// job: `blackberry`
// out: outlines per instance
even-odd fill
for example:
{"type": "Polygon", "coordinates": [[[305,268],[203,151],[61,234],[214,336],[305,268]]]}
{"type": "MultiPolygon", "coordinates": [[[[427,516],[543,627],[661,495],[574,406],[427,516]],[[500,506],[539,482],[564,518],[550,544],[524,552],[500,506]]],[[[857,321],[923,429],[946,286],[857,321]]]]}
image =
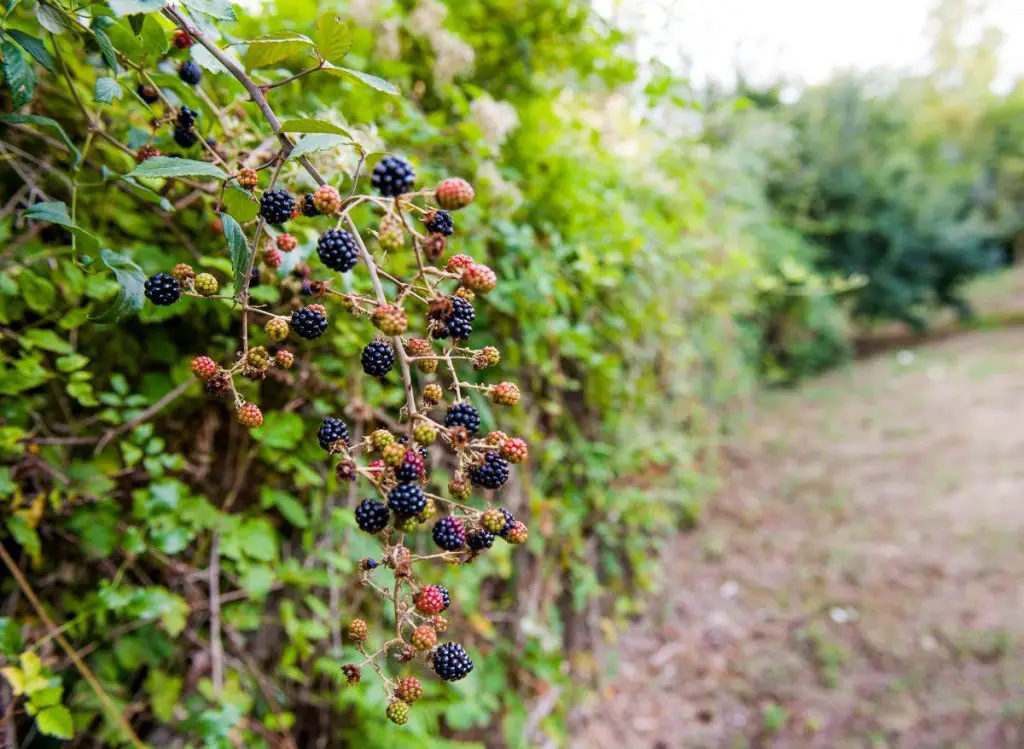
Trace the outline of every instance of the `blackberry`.
{"type": "Polygon", "coordinates": [[[473,662],[461,644],[450,642],[439,646],[433,656],[433,667],[437,675],[444,680],[449,681],[461,680],[473,670],[473,662]]]}
{"type": "Polygon", "coordinates": [[[312,340],[321,336],[326,329],[327,325],[327,319],[317,311],[307,307],[296,310],[292,313],[291,320],[291,328],[301,337],[308,340],[312,340]]]}
{"type": "Polygon", "coordinates": [[[374,558],[366,557],[360,561],[360,568],[366,571],[371,571],[377,568],[380,564],[374,558]]]}
{"type": "Polygon", "coordinates": [[[373,534],[382,530],[387,526],[390,515],[388,508],[382,503],[372,498],[367,498],[362,500],[355,510],[355,516],[358,527],[365,532],[373,534]]]}
{"type": "Polygon", "coordinates": [[[450,605],[450,595],[448,590],[446,587],[439,585],[435,585],[434,588],[440,593],[443,603],[443,604],[440,610],[442,612],[448,609],[450,605]]]}
{"type": "Polygon", "coordinates": [[[479,411],[471,404],[467,401],[461,401],[449,407],[445,415],[444,425],[450,428],[462,426],[471,434],[475,434],[479,430],[480,424],[480,418],[479,411]]]}
{"type": "Polygon", "coordinates": [[[304,216],[309,217],[316,217],[322,215],[315,205],[313,193],[306,193],[303,197],[301,205],[301,211],[304,216]]]}
{"type": "Polygon", "coordinates": [[[361,356],[362,368],[367,375],[375,377],[384,377],[392,368],[394,364],[394,353],[390,345],[382,341],[372,341],[363,350],[361,356]]]}
{"type": "Polygon", "coordinates": [[[439,233],[445,236],[451,236],[454,232],[454,223],[451,215],[446,210],[431,211],[427,216],[425,222],[426,227],[430,232],[439,233]]]}
{"type": "Polygon", "coordinates": [[[399,484],[389,493],[388,506],[395,515],[401,517],[411,517],[423,510],[426,505],[426,498],[422,489],[416,484],[407,482],[399,484]]]}
{"type": "Polygon", "coordinates": [[[420,613],[428,615],[438,614],[448,608],[450,604],[450,598],[447,590],[441,586],[433,585],[427,585],[422,588],[415,595],[413,601],[416,608],[420,613]]]}
{"type": "Polygon", "coordinates": [[[200,81],[202,76],[202,72],[198,65],[193,60],[188,60],[181,65],[179,69],[179,76],[182,81],[189,85],[196,86],[200,81]]]}
{"type": "Polygon", "coordinates": [[[295,199],[284,189],[271,189],[264,192],[261,197],[260,206],[260,215],[269,223],[275,225],[281,225],[291,217],[295,207],[295,199]]]}
{"type": "Polygon", "coordinates": [[[415,182],[415,173],[410,163],[402,157],[394,156],[388,156],[381,160],[373,169],[371,180],[372,186],[385,197],[395,197],[413,190],[415,182]]]}
{"type": "Polygon", "coordinates": [[[157,306],[170,306],[179,300],[181,291],[179,281],[169,274],[158,272],[151,276],[144,284],[145,296],[157,306]]]}
{"type": "Polygon", "coordinates": [[[159,100],[159,94],[157,89],[153,86],[148,84],[141,83],[137,86],[136,93],[148,104],[153,104],[159,100]]]}
{"type": "Polygon", "coordinates": [[[466,539],[468,547],[474,551],[482,551],[491,548],[495,540],[495,536],[486,530],[478,530],[468,533],[466,539]]]}
{"type": "Polygon", "coordinates": [[[494,451],[489,451],[485,457],[484,463],[471,469],[469,473],[472,484],[482,488],[495,490],[501,487],[509,478],[509,464],[494,451]]]}
{"type": "Polygon", "coordinates": [[[496,534],[505,538],[513,528],[517,522],[512,514],[506,508],[498,508],[498,510],[505,518],[505,527],[496,534]]]}
{"type": "Polygon", "coordinates": [[[347,426],[341,419],[330,417],[326,417],[323,421],[318,433],[318,440],[322,449],[329,450],[332,443],[342,441],[347,444],[349,437],[347,426]]]}
{"type": "Polygon", "coordinates": [[[443,326],[436,332],[436,337],[441,338],[451,337],[455,339],[466,339],[472,334],[472,323],[475,318],[475,310],[470,302],[458,296],[449,297],[452,307],[452,311],[449,317],[443,321],[443,326]]]}
{"type": "Polygon", "coordinates": [[[359,250],[354,238],[348,231],[338,228],[331,228],[320,236],[317,243],[317,253],[320,259],[328,268],[341,272],[346,272],[352,269],[358,263],[359,250]]]}
{"type": "Polygon", "coordinates": [[[425,470],[424,460],[425,456],[416,451],[409,450],[405,452],[403,460],[395,470],[396,479],[400,481],[415,481],[423,477],[425,470]]]}
{"type": "Polygon", "coordinates": [[[440,519],[434,526],[432,533],[433,541],[442,549],[448,551],[458,551],[464,547],[466,538],[464,526],[460,518],[452,516],[447,516],[440,519]]]}
{"type": "Polygon", "coordinates": [[[179,110],[176,116],[176,124],[183,128],[189,129],[193,127],[198,117],[198,112],[187,106],[182,106],[179,110]]]}
{"type": "Polygon", "coordinates": [[[173,139],[181,148],[190,148],[196,144],[198,140],[198,136],[190,129],[179,126],[175,126],[173,130],[173,139]]]}

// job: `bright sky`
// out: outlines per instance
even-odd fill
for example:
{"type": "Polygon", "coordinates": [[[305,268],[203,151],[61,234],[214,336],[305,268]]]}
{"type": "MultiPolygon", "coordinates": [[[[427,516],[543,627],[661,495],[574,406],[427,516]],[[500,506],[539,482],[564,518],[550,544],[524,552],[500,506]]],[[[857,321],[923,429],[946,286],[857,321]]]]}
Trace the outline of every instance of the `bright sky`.
{"type": "MultiPolygon", "coordinates": [[[[596,0],[596,5],[607,15],[618,13],[628,26],[638,22],[641,33],[640,53],[645,56],[654,54],[675,67],[681,54],[692,62],[692,76],[697,80],[731,78],[737,63],[756,80],[770,79],[780,74],[812,82],[820,81],[839,68],[921,67],[928,52],[927,18],[933,0],[596,0]]],[[[1007,35],[1002,50],[1002,84],[1024,73],[1024,0],[988,0],[987,18],[1007,35]]]]}

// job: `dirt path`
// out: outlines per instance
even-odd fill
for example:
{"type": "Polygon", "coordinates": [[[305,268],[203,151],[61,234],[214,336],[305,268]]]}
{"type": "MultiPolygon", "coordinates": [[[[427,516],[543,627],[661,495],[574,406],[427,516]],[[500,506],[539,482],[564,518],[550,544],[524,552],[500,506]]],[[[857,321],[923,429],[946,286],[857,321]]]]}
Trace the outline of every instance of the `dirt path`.
{"type": "Polygon", "coordinates": [[[678,538],[665,558],[666,587],[648,616],[623,634],[611,676],[576,724],[574,747],[646,749],[772,747],[971,747],[1024,747],[1024,330],[971,335],[863,362],[790,393],[771,396],[760,408],[750,441],[731,454],[728,487],[710,507],[699,530],[678,538]]]}

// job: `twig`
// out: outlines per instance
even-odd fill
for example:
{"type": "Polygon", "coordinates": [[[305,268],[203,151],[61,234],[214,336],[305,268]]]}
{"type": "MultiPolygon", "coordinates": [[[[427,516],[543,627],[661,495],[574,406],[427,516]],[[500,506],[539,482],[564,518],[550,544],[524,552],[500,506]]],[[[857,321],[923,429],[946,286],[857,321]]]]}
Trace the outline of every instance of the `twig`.
{"type": "Polygon", "coordinates": [[[208,572],[209,586],[210,634],[210,651],[213,688],[215,697],[221,696],[224,684],[223,644],[221,639],[220,576],[220,560],[219,556],[220,536],[216,533],[211,546],[209,568],[208,572]]]}
{"type": "Polygon", "coordinates": [[[195,377],[190,377],[182,382],[152,405],[134,418],[120,426],[109,430],[101,437],[95,449],[94,454],[100,453],[112,439],[142,423],[155,415],[185,392],[195,381],[195,377]]]}

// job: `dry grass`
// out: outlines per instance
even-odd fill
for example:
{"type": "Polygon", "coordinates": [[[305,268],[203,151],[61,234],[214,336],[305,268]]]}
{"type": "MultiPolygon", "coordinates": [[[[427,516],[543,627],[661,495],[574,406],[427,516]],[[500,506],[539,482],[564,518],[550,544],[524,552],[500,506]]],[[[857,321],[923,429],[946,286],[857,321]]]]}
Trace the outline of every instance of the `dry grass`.
{"type": "Polygon", "coordinates": [[[730,456],[728,488],[711,505],[700,530],[677,538],[665,560],[666,591],[646,618],[624,634],[606,686],[579,716],[574,746],[662,749],[713,747],[974,747],[1024,747],[1024,381],[1024,329],[959,336],[915,351],[878,356],[792,392],[765,397],[748,440],[730,456]]]}

